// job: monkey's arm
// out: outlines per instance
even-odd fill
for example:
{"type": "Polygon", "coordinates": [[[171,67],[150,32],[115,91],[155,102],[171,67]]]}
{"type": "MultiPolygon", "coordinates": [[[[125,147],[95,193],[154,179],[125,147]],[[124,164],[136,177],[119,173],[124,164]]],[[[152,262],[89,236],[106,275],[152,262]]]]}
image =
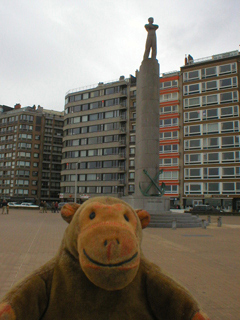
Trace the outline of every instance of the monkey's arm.
{"type": "Polygon", "coordinates": [[[50,262],[20,282],[12,289],[8,292],[0,303],[0,320],[36,320],[40,319],[46,308],[48,304],[48,296],[52,280],[53,269],[51,267],[50,262]]]}
{"type": "Polygon", "coordinates": [[[153,264],[149,264],[146,281],[147,293],[149,303],[153,312],[157,319],[176,320],[180,319],[183,320],[209,320],[209,318],[200,311],[200,308],[197,303],[186,289],[184,288],[165,274],[161,272],[159,268],[153,264]]]}

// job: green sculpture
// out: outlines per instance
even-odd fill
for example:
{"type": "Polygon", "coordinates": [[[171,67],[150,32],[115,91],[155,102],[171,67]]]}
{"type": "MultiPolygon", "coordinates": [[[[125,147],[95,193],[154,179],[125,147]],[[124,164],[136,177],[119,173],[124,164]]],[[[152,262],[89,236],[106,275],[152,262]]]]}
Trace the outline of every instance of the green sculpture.
{"type": "Polygon", "coordinates": [[[143,170],[143,171],[145,175],[147,175],[151,182],[150,183],[147,188],[146,187],[144,191],[141,187],[139,182],[139,188],[141,192],[144,196],[152,196],[161,197],[165,192],[165,184],[163,181],[160,187],[159,184],[159,176],[163,171],[164,170],[160,170],[153,179],[148,173],[146,169],[143,170]],[[149,194],[149,192],[152,186],[155,186],[158,192],[157,194],[149,194]]]}

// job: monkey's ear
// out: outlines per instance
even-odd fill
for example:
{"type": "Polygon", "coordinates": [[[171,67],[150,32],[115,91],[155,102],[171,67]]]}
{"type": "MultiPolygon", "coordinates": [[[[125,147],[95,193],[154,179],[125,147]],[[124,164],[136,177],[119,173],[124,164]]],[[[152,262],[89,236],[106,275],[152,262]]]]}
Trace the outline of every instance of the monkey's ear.
{"type": "Polygon", "coordinates": [[[139,209],[137,209],[135,210],[140,220],[142,227],[142,229],[146,228],[149,225],[150,221],[150,214],[145,210],[139,209]]]}
{"type": "Polygon", "coordinates": [[[68,203],[64,205],[61,210],[61,215],[64,220],[68,223],[70,223],[75,213],[80,206],[79,204],[75,203],[68,203]]]}

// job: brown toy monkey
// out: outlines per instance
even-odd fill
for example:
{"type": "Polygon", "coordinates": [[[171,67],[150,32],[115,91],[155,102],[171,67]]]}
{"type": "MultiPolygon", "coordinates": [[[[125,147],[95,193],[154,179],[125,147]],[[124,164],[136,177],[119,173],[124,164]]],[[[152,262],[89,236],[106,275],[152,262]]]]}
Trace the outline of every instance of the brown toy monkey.
{"type": "Polygon", "coordinates": [[[61,246],[56,256],[51,260],[14,287],[3,299],[0,305],[0,320],[70,320],[74,319],[85,320],[113,320],[117,319],[126,320],[130,319],[143,320],[157,319],[162,320],[204,320],[209,319],[200,310],[196,302],[186,290],[161,272],[159,268],[145,259],[142,254],[141,249],[142,227],[146,227],[150,220],[149,214],[143,210],[134,211],[128,204],[118,199],[109,197],[99,197],[86,201],[83,205],[67,204],[63,207],[61,213],[63,218],[70,223],[65,232],[61,246]]]}

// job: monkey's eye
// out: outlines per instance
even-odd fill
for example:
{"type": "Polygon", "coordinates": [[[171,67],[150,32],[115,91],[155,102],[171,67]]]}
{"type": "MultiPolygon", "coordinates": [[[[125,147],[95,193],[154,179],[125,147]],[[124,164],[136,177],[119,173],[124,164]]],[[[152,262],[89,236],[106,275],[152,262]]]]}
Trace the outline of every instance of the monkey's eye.
{"type": "Polygon", "coordinates": [[[89,217],[92,221],[95,217],[96,216],[95,212],[91,212],[89,216],[89,217]]]}
{"type": "Polygon", "coordinates": [[[124,213],[124,217],[127,222],[129,222],[129,219],[127,215],[125,214],[124,213]]]}

